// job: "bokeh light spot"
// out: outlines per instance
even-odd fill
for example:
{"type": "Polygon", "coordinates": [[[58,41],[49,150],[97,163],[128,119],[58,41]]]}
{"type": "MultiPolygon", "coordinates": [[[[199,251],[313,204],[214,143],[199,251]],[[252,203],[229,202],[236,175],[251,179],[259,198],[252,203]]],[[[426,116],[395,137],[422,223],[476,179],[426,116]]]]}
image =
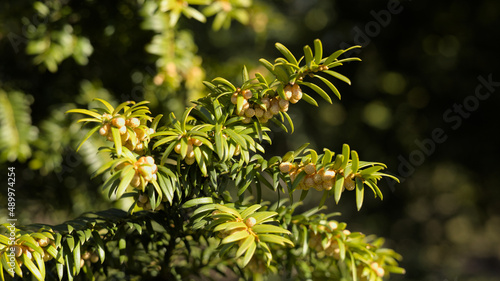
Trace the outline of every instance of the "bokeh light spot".
{"type": "Polygon", "coordinates": [[[373,127],[380,129],[386,129],[390,127],[392,119],[391,113],[388,107],[379,101],[375,101],[370,103],[364,108],[363,113],[363,118],[366,123],[373,127]]]}
{"type": "Polygon", "coordinates": [[[311,9],[306,15],[305,19],[304,19],[306,26],[310,29],[314,31],[317,31],[322,29],[327,25],[329,18],[328,20],[328,16],[323,9],[311,9]]]}
{"type": "Polygon", "coordinates": [[[445,227],[447,236],[449,240],[458,244],[462,244],[467,242],[471,239],[472,235],[472,226],[470,222],[467,218],[463,216],[459,216],[452,219],[447,222],[445,227]]]}
{"type": "Polygon", "coordinates": [[[406,82],[404,77],[399,73],[395,72],[390,72],[383,74],[380,80],[382,90],[387,93],[394,95],[396,95],[401,94],[404,90],[406,86],[406,82]]]}

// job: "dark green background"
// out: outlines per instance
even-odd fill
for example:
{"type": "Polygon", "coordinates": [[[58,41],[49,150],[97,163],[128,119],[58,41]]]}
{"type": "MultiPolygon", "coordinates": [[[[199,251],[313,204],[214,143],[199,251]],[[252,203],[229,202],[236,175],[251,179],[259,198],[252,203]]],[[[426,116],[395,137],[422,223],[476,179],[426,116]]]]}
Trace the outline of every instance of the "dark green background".
{"type": "MultiPolygon", "coordinates": [[[[367,196],[362,211],[356,212],[353,194],[347,194],[337,207],[332,200],[327,203],[330,211],[340,211],[351,229],[386,237],[388,245],[404,256],[401,265],[408,270],[404,277],[394,276],[394,280],[497,280],[500,276],[500,199],[499,160],[498,110],[500,85],[496,82],[477,90],[482,78],[500,82],[499,63],[500,1],[476,1],[287,1],[266,1],[270,13],[265,32],[258,34],[248,27],[234,22],[229,30],[214,32],[209,25],[181,18],[180,25],[191,30],[209,80],[219,75],[238,83],[239,71],[244,63],[252,70],[261,57],[271,60],[279,55],[273,44],[279,40],[295,54],[300,54],[305,43],[311,45],[315,38],[320,38],[327,53],[356,44],[364,46],[361,50],[349,54],[359,56],[364,61],[345,65],[339,71],[352,79],[352,86],[337,83],[343,97],[332,105],[321,103],[318,109],[304,102],[290,110],[297,127],[293,136],[280,132],[272,134],[273,146],[268,148],[268,155],[280,155],[306,142],[320,151],[324,146],[339,152],[344,142],[359,152],[361,159],[386,163],[390,172],[402,180],[401,185],[383,181],[380,186],[385,196],[383,201],[367,196]]],[[[150,42],[153,32],[141,30],[141,20],[134,1],[68,1],[70,15],[66,17],[78,33],[89,38],[94,50],[87,65],[81,67],[71,59],[64,60],[55,74],[32,64],[32,57],[24,53],[25,44],[13,45],[8,34],[23,35],[23,18],[34,14],[30,1],[3,1],[0,5],[0,89],[21,91],[33,97],[32,124],[39,127],[55,109],[64,109],[67,103],[80,103],[76,98],[81,91],[81,80],[88,80],[101,85],[119,101],[142,95],[132,77],[133,73],[154,70],[155,57],[145,51],[144,46],[150,42]],[[116,32],[110,36],[104,35],[103,28],[113,25],[116,32]]],[[[45,174],[28,168],[29,162],[3,162],[1,170],[13,165],[17,172],[17,211],[23,223],[42,222],[55,224],[89,210],[105,209],[111,206],[99,192],[99,179],[89,180],[92,159],[85,159],[74,152],[75,142],[68,139],[66,146],[57,148],[62,154],[61,165],[45,174]]],[[[154,112],[178,111],[185,100],[183,91],[164,97],[152,107],[154,112]]],[[[58,114],[55,124],[68,127],[71,120],[58,114]]],[[[60,132],[62,138],[79,131],[74,128],[60,132]]],[[[312,197],[305,202],[312,208],[320,199],[312,197]]],[[[3,191],[0,200],[7,202],[3,191]]]]}

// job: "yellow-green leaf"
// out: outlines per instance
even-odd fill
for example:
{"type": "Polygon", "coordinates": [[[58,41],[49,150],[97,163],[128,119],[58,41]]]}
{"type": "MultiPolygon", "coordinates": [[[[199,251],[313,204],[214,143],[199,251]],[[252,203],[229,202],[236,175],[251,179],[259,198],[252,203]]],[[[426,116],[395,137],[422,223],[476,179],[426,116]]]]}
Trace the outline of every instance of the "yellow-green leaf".
{"type": "Polygon", "coordinates": [[[237,114],[241,114],[241,112],[242,112],[245,99],[243,96],[244,95],[238,95],[237,97],[236,112],[237,114]]]}
{"type": "Polygon", "coordinates": [[[2,281],[5,281],[4,271],[3,267],[3,263],[0,262],[0,277],[2,281]]]}
{"type": "Polygon", "coordinates": [[[298,65],[298,63],[296,59],[293,55],[285,46],[280,43],[276,43],[275,46],[285,57],[288,61],[294,65],[298,65]]]}
{"type": "Polygon", "coordinates": [[[252,244],[255,244],[255,236],[251,235],[249,235],[243,242],[238,249],[236,253],[236,258],[241,256],[252,244]]]}
{"type": "MultiPolygon", "coordinates": [[[[210,204],[213,203],[213,199],[210,197],[200,197],[202,198],[198,198],[192,199],[186,202],[181,206],[184,208],[189,208],[198,205],[206,204],[210,204]]],[[[215,205],[214,208],[216,207],[215,205]]]]}
{"type": "Polygon", "coordinates": [[[255,204],[247,208],[241,212],[241,216],[244,220],[245,219],[249,216],[255,213],[255,211],[261,208],[262,206],[258,204],[255,204]]]}
{"type": "Polygon", "coordinates": [[[39,253],[35,252],[33,252],[33,256],[35,260],[39,270],[42,276],[43,280],[45,280],[45,264],[42,257],[39,253]]]}
{"type": "Polygon", "coordinates": [[[364,195],[364,185],[362,180],[358,177],[357,176],[355,180],[356,184],[356,200],[357,210],[359,211],[361,208],[363,203],[364,195]]]}
{"type": "Polygon", "coordinates": [[[268,72],[269,70],[272,74],[274,71],[274,66],[268,61],[262,58],[259,61],[262,65],[268,69],[268,72]]]}
{"type": "Polygon", "coordinates": [[[126,189],[129,185],[133,178],[135,174],[135,169],[134,171],[133,166],[129,165],[124,168],[121,172],[121,176],[122,178],[119,185],[116,190],[116,197],[117,199],[121,198],[126,189]]]}
{"type": "Polygon", "coordinates": [[[323,63],[326,65],[328,65],[336,60],[339,56],[348,51],[352,49],[359,48],[361,48],[361,46],[357,45],[350,47],[344,50],[339,50],[335,52],[327,58],[325,62],[323,63]]]}
{"type": "Polygon", "coordinates": [[[80,142],[77,147],[76,151],[78,151],[86,140],[90,138],[96,131],[100,129],[101,126],[96,126],[90,130],[84,137],[80,142]]]}
{"type": "Polygon", "coordinates": [[[24,266],[27,267],[30,272],[34,275],[37,280],[43,281],[44,279],[40,271],[32,261],[32,260],[27,257],[25,253],[23,253],[21,257],[24,266]]]}
{"type": "Polygon", "coordinates": [[[317,107],[318,107],[318,104],[315,99],[308,95],[309,94],[303,93],[302,99],[308,103],[317,107]]]}
{"type": "Polygon", "coordinates": [[[68,113],[78,113],[88,115],[93,117],[99,120],[103,119],[102,118],[102,115],[94,111],[89,110],[85,109],[72,109],[65,112],[68,113]]]}
{"type": "Polygon", "coordinates": [[[308,82],[301,82],[298,84],[303,85],[304,85],[310,88],[320,95],[321,97],[329,103],[330,103],[331,105],[332,101],[330,97],[325,91],[315,84],[308,82]]]}
{"type": "Polygon", "coordinates": [[[59,256],[59,253],[54,246],[50,245],[49,246],[45,248],[45,251],[60,263],[63,263],[63,260],[61,256],[59,256]]]}
{"type": "Polygon", "coordinates": [[[359,157],[356,151],[352,150],[354,151],[351,151],[351,172],[352,174],[356,174],[359,168],[359,157]]]}
{"type": "Polygon", "coordinates": [[[260,234],[258,235],[259,241],[260,241],[278,244],[284,246],[287,244],[293,247],[294,246],[293,242],[288,239],[284,237],[272,234],[260,234]]]}
{"type": "Polygon", "coordinates": [[[236,229],[247,229],[247,227],[245,223],[241,222],[227,222],[216,226],[213,231],[215,232],[224,230],[225,231],[229,232],[236,229]]]}
{"type": "Polygon", "coordinates": [[[243,231],[238,231],[224,238],[221,242],[221,244],[225,244],[230,243],[244,239],[250,235],[250,233],[246,230],[241,230],[243,231]]]}
{"type": "Polygon", "coordinates": [[[278,215],[278,213],[270,211],[266,211],[264,212],[258,212],[253,214],[252,217],[254,217],[256,220],[256,224],[260,224],[268,220],[273,217],[278,215]]]}
{"type": "Polygon", "coordinates": [[[235,90],[236,92],[236,88],[232,83],[225,79],[220,77],[219,77],[212,79],[212,83],[220,85],[224,85],[228,87],[229,87],[230,90],[234,92],[235,90]]]}
{"type": "Polygon", "coordinates": [[[110,114],[114,111],[114,107],[108,102],[102,99],[98,98],[94,98],[93,100],[101,102],[106,108],[107,109],[109,114],[110,114]]]}
{"type": "Polygon", "coordinates": [[[112,114],[113,116],[117,115],[119,111],[126,107],[127,105],[131,104],[135,104],[135,102],[133,101],[128,101],[124,102],[118,105],[114,110],[112,114]]]}
{"type": "Polygon", "coordinates": [[[252,230],[256,233],[258,234],[263,233],[277,233],[292,234],[287,230],[285,229],[274,225],[264,224],[260,224],[252,227],[252,230]]]}
{"type": "Polygon", "coordinates": [[[246,266],[253,256],[255,252],[256,248],[256,243],[251,243],[246,252],[243,261],[243,266],[246,266]]]}
{"type": "Polygon", "coordinates": [[[92,235],[97,246],[97,249],[101,264],[104,262],[105,258],[105,246],[99,234],[95,229],[92,233],[92,235]]]}
{"type": "Polygon", "coordinates": [[[345,169],[349,161],[350,152],[350,148],[349,145],[345,144],[344,144],[342,148],[343,161],[341,167],[343,169],[345,169]]]}
{"type": "Polygon", "coordinates": [[[305,60],[307,66],[310,67],[312,62],[313,62],[313,54],[311,48],[307,45],[302,49],[304,50],[305,60]]]}
{"type": "Polygon", "coordinates": [[[351,85],[351,83],[350,79],[343,75],[337,72],[329,70],[322,71],[348,84],[351,85]]]}
{"type": "Polygon", "coordinates": [[[218,204],[218,205],[214,206],[219,210],[233,215],[236,217],[241,219],[241,216],[239,212],[231,208],[227,207],[223,205],[218,204]]]}
{"type": "MultiPolygon", "coordinates": [[[[12,277],[14,277],[14,272],[7,270],[11,268],[8,262],[8,258],[9,259],[7,255],[7,251],[6,251],[1,254],[1,263],[2,265],[6,270],[8,274],[12,277]]],[[[15,262],[17,263],[16,260],[15,262]]]]}
{"type": "Polygon", "coordinates": [[[119,128],[111,127],[113,138],[113,139],[115,146],[117,156],[120,157],[122,153],[122,146],[120,133],[118,129],[119,128]]]}
{"type": "Polygon", "coordinates": [[[316,64],[319,64],[322,59],[323,53],[323,49],[321,41],[319,39],[315,39],[314,42],[314,52],[315,52],[314,56],[314,60],[316,64]]]}
{"type": "Polygon", "coordinates": [[[318,75],[315,75],[313,76],[319,79],[330,88],[338,98],[340,101],[341,99],[341,95],[339,91],[334,85],[333,83],[332,83],[327,79],[323,77],[318,75]]]}
{"type": "Polygon", "coordinates": [[[5,236],[1,234],[0,235],[0,244],[7,245],[11,244],[10,243],[9,237],[8,239],[6,236],[5,236]]]}
{"type": "Polygon", "coordinates": [[[338,205],[339,200],[340,200],[343,189],[344,183],[344,178],[341,174],[337,174],[334,188],[334,195],[335,201],[338,205]]]}

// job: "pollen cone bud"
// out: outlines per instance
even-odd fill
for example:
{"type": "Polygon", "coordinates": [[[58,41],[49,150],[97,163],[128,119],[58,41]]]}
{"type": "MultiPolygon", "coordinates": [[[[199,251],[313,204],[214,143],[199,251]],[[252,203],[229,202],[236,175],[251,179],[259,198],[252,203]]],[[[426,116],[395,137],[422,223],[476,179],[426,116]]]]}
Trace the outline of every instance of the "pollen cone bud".
{"type": "Polygon", "coordinates": [[[247,227],[251,228],[252,227],[256,224],[256,219],[253,217],[249,217],[245,220],[245,225],[246,223],[247,227]]]}
{"type": "Polygon", "coordinates": [[[315,187],[315,185],[313,177],[310,175],[309,175],[304,179],[304,183],[307,189],[315,187]]]}
{"type": "Polygon", "coordinates": [[[118,128],[120,135],[123,135],[127,133],[127,127],[125,126],[121,126],[123,127],[118,128]]]}
{"type": "Polygon", "coordinates": [[[261,102],[264,107],[263,108],[263,109],[268,110],[271,104],[270,101],[271,100],[267,97],[263,97],[262,99],[261,97],[261,102]]]}
{"type": "Polygon", "coordinates": [[[322,176],[322,180],[325,182],[332,181],[334,179],[335,175],[335,171],[331,170],[328,170],[324,171],[324,172],[322,176]]]}
{"type": "Polygon", "coordinates": [[[236,92],[232,94],[231,99],[231,103],[236,105],[237,104],[238,92],[236,92]]]}
{"type": "Polygon", "coordinates": [[[245,111],[244,115],[249,118],[253,118],[251,117],[255,116],[255,110],[253,108],[249,108],[246,110],[245,111]]]}
{"type": "Polygon", "coordinates": [[[174,147],[174,151],[178,154],[180,154],[181,150],[181,144],[180,142],[174,147]]]}
{"type": "Polygon", "coordinates": [[[140,186],[141,182],[140,176],[136,173],[132,179],[131,183],[129,184],[133,187],[136,188],[140,186]]]}
{"type": "Polygon", "coordinates": [[[81,258],[85,260],[89,260],[91,256],[91,253],[87,251],[85,251],[81,256],[81,258]]]}
{"type": "Polygon", "coordinates": [[[382,267],[378,267],[376,271],[376,272],[379,277],[383,277],[385,275],[385,271],[382,267]]]}
{"type": "Polygon", "coordinates": [[[49,243],[49,238],[42,238],[38,240],[39,246],[42,247],[46,247],[49,243]]]}
{"type": "Polygon", "coordinates": [[[246,100],[243,101],[242,109],[242,113],[244,113],[248,108],[249,110],[250,105],[248,101],[246,100]]]}
{"type": "Polygon", "coordinates": [[[269,110],[265,112],[263,118],[268,119],[269,119],[273,118],[274,114],[269,110]]]}
{"type": "Polygon", "coordinates": [[[46,252],[44,252],[44,254],[42,258],[44,262],[46,262],[52,259],[53,257],[49,254],[46,252]]]}
{"type": "Polygon", "coordinates": [[[292,99],[297,101],[301,99],[303,94],[301,89],[297,83],[295,83],[292,87],[292,99]]]}
{"type": "Polygon", "coordinates": [[[125,119],[121,117],[117,117],[117,118],[112,119],[111,123],[114,127],[119,128],[123,127],[123,125],[124,127],[126,122],[125,119]]]}
{"type": "Polygon", "coordinates": [[[313,175],[313,179],[315,183],[315,184],[320,185],[322,185],[322,178],[320,174],[316,173],[313,175]]]}
{"type": "Polygon", "coordinates": [[[144,194],[140,194],[138,198],[138,201],[144,204],[149,201],[149,200],[148,196],[144,194]]]}
{"type": "Polygon", "coordinates": [[[379,264],[376,262],[372,262],[370,265],[371,269],[375,271],[379,268],[379,264]]]}
{"type": "Polygon", "coordinates": [[[194,158],[195,154],[194,155],[194,150],[192,149],[194,149],[192,144],[188,144],[186,157],[190,158],[194,158]]]}
{"type": "Polygon", "coordinates": [[[192,139],[192,143],[194,146],[198,146],[198,147],[202,145],[203,143],[202,141],[198,139],[192,138],[191,141],[192,139]]]}
{"type": "Polygon", "coordinates": [[[143,141],[145,139],[147,135],[145,131],[146,130],[144,130],[140,128],[134,128],[134,132],[136,133],[136,136],[139,141],[143,141]]]}
{"type": "Polygon", "coordinates": [[[325,190],[331,190],[333,187],[333,182],[329,181],[325,182],[322,183],[322,188],[325,190]]]}
{"type": "Polygon", "coordinates": [[[288,110],[289,106],[289,102],[290,101],[286,100],[281,99],[280,101],[279,99],[279,106],[281,111],[286,112],[288,110]]]}
{"type": "Polygon", "coordinates": [[[289,173],[291,171],[292,165],[290,162],[282,162],[279,167],[279,168],[282,173],[289,173]]]}
{"type": "Polygon", "coordinates": [[[106,136],[109,132],[110,131],[110,127],[109,123],[105,124],[99,129],[99,134],[102,136],[106,136]]]}
{"type": "Polygon", "coordinates": [[[336,230],[338,226],[338,223],[334,221],[330,221],[328,224],[331,230],[336,230]]]}
{"type": "Polygon", "coordinates": [[[259,122],[263,124],[267,123],[269,119],[264,116],[260,118],[258,118],[258,120],[259,122]]]}
{"type": "Polygon", "coordinates": [[[93,253],[90,258],[91,263],[95,263],[98,262],[99,258],[99,256],[95,253],[93,253]]]}
{"type": "Polygon", "coordinates": [[[16,257],[20,257],[22,255],[23,251],[21,247],[22,246],[15,245],[11,247],[15,248],[14,249],[14,252],[16,257]]]}
{"type": "Polygon", "coordinates": [[[31,260],[32,259],[32,255],[31,251],[29,251],[26,247],[24,250],[24,254],[25,254],[27,258],[31,260]]]}
{"type": "Polygon", "coordinates": [[[347,190],[351,191],[354,190],[355,186],[355,182],[354,181],[351,177],[347,177],[344,182],[344,186],[347,190]]]}
{"type": "Polygon", "coordinates": [[[146,156],[148,157],[144,157],[145,161],[145,163],[152,165],[156,164],[155,163],[154,158],[150,156],[146,156]]]}
{"type": "Polygon", "coordinates": [[[290,84],[289,83],[286,87],[285,85],[284,92],[286,100],[290,100],[290,99],[292,96],[292,90],[293,86],[290,84]]]}
{"type": "Polygon", "coordinates": [[[137,144],[135,148],[136,153],[137,152],[141,152],[140,151],[144,150],[144,144],[141,142],[137,144]]]}
{"type": "Polygon", "coordinates": [[[146,181],[149,181],[151,179],[153,168],[150,166],[141,166],[139,169],[139,171],[146,181]]]}
{"type": "Polygon", "coordinates": [[[104,113],[102,116],[102,120],[107,121],[111,120],[112,119],[112,115],[107,113],[104,113]]]}
{"type": "Polygon", "coordinates": [[[306,174],[311,175],[315,173],[316,172],[316,168],[315,164],[311,163],[308,163],[304,168],[304,172],[305,170],[306,174]]]}
{"type": "Polygon", "coordinates": [[[255,109],[254,113],[257,118],[262,118],[264,115],[265,111],[261,108],[255,108],[255,109]]]}
{"type": "Polygon", "coordinates": [[[190,158],[192,157],[187,157],[186,156],[185,161],[187,165],[191,165],[195,162],[195,158],[194,157],[190,158]]]}
{"type": "Polygon", "coordinates": [[[128,126],[132,128],[136,128],[140,125],[140,121],[139,119],[134,117],[134,118],[127,119],[126,124],[128,126]]]}
{"type": "Polygon", "coordinates": [[[274,115],[278,114],[280,112],[280,108],[278,104],[274,104],[271,106],[269,111],[274,115]]]}
{"type": "Polygon", "coordinates": [[[252,98],[253,94],[250,90],[246,90],[242,92],[243,97],[248,100],[248,99],[252,98]]]}

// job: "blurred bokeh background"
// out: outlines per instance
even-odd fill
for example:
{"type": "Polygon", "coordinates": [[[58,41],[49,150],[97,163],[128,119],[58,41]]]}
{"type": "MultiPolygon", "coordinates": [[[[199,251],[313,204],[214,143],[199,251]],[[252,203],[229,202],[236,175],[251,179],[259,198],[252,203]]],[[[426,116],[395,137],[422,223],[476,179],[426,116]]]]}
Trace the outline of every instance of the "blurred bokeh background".
{"type": "MultiPolygon", "coordinates": [[[[326,53],[353,45],[363,45],[363,49],[347,54],[361,57],[363,62],[347,64],[338,70],[352,79],[353,85],[337,84],[343,96],[332,104],[320,103],[318,110],[305,102],[293,107],[290,113],[295,119],[296,132],[291,135],[281,132],[272,133],[273,145],[267,148],[268,155],[280,155],[307,142],[320,151],[324,146],[338,152],[346,142],[365,160],[388,163],[388,172],[401,178],[402,184],[387,181],[380,184],[385,196],[383,202],[368,196],[361,211],[355,211],[354,197],[349,194],[337,205],[332,201],[327,202],[328,211],[339,211],[350,229],[386,237],[388,245],[403,255],[402,266],[408,271],[404,277],[394,276],[393,280],[500,280],[500,180],[496,173],[500,168],[498,122],[500,75],[498,69],[500,42],[500,2],[492,0],[472,1],[405,1],[255,0],[245,13],[236,14],[228,29],[213,30],[213,16],[206,24],[181,16],[175,28],[169,25],[170,18],[156,9],[167,1],[139,0],[94,1],[45,0],[40,2],[11,0],[0,2],[0,175],[5,179],[8,167],[16,167],[16,218],[24,224],[39,222],[56,224],[88,211],[120,206],[106,200],[99,190],[101,178],[90,179],[91,173],[107,159],[96,151],[102,143],[96,138],[85,144],[79,153],[74,151],[85,130],[72,117],[64,114],[67,109],[87,106],[95,96],[116,102],[150,99],[153,113],[180,112],[192,100],[205,94],[201,81],[221,76],[240,84],[240,70],[244,64],[251,70],[265,72],[258,62],[261,57],[271,60],[280,55],[274,47],[274,42],[281,42],[296,54],[302,54],[302,47],[317,38],[322,40],[326,53]]],[[[0,218],[6,220],[6,179],[2,181],[0,218]]],[[[305,207],[314,207],[319,198],[309,197],[305,207]]],[[[250,1],[230,1],[235,9],[250,1]]]]}

